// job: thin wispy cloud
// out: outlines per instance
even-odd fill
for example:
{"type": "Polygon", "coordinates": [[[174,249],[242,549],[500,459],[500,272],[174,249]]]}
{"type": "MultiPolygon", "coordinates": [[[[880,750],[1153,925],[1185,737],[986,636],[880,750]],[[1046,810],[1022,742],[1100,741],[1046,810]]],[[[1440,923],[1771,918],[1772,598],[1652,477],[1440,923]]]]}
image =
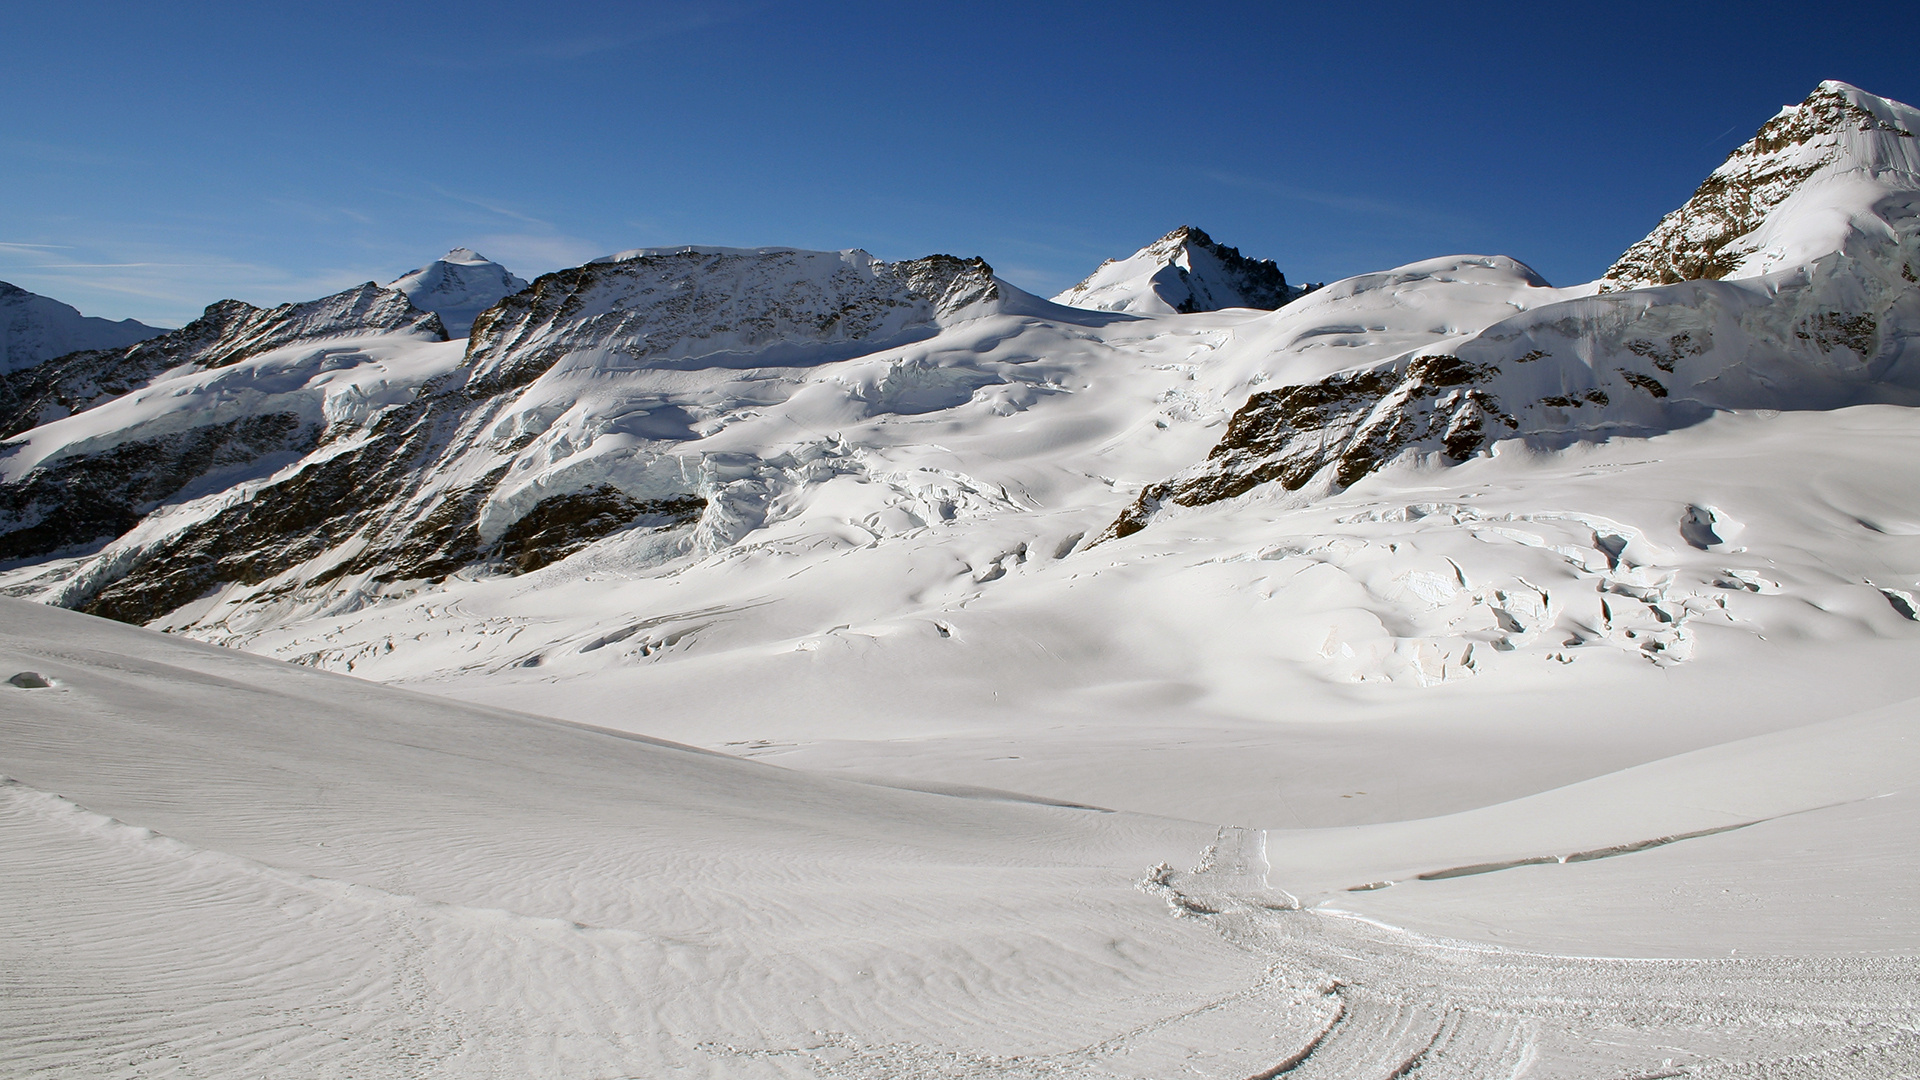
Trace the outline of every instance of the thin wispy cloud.
{"type": "Polygon", "coordinates": [[[1457,229],[1469,223],[1465,218],[1433,210],[1423,206],[1411,206],[1367,197],[1317,191],[1227,172],[1212,171],[1201,174],[1217,183],[1277,198],[1308,203],[1364,216],[1403,221],[1434,229],[1457,229]]]}
{"type": "Polygon", "coordinates": [[[579,265],[593,258],[612,253],[612,248],[583,238],[558,234],[503,233],[474,237],[467,246],[523,275],[530,276],[560,268],[579,265]]]}
{"type": "Polygon", "coordinates": [[[437,185],[427,185],[428,189],[445,198],[480,209],[488,213],[544,228],[554,228],[551,222],[532,216],[488,200],[451,191],[437,185]]]}

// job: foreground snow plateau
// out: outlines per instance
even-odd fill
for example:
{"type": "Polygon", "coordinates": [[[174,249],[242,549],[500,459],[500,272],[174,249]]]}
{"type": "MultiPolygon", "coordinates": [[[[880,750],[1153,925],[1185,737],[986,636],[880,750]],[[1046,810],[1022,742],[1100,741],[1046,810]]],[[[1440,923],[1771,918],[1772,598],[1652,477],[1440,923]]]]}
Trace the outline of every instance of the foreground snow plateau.
{"type": "MultiPolygon", "coordinates": [[[[1916,961],[1909,956],[1767,955],[1773,936],[1713,960],[1607,960],[1512,952],[1390,929],[1364,917],[1369,899],[1409,895],[1412,909],[1505,914],[1581,900],[1589,941],[1663,922],[1614,896],[1659,897],[1669,917],[1690,912],[1662,895],[1677,852],[1758,907],[1806,884],[1755,869],[1754,851],[1791,852],[1823,812],[1881,855],[1891,817],[1875,784],[1913,773],[1915,705],[1667,762],[1480,814],[1437,845],[1419,823],[1336,841],[1104,811],[978,789],[920,792],[821,777],[632,736],[411,694],[17,601],[0,601],[0,665],[41,675],[0,685],[7,776],[0,784],[7,1010],[0,1017],[0,1064],[22,1075],[578,1076],[1087,1077],[1385,1075],[1413,1064],[1433,1076],[1644,1074],[1887,1077],[1915,1060],[1916,961]],[[1324,901],[1288,888],[1424,863],[1513,854],[1569,853],[1568,862],[1406,882],[1324,901]],[[1625,843],[1680,826],[1726,828],[1744,814],[1760,822],[1637,852],[1625,843]],[[1877,774],[1838,783],[1819,765],[1850,750],[1874,756],[1877,774]],[[1613,800],[1636,806],[1610,826],[1578,819],[1613,800]]],[[[1912,868],[1891,863],[1881,878],[1828,871],[1800,919],[1823,922],[1822,943],[1913,940],[1912,868]]]]}

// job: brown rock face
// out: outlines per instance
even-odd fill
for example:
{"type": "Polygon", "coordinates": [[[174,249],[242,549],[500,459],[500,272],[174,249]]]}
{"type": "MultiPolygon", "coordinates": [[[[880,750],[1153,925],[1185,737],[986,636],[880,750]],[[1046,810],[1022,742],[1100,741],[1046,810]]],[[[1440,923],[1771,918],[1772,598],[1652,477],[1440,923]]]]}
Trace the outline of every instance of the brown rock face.
{"type": "Polygon", "coordinates": [[[557,561],[616,531],[636,525],[667,527],[688,524],[698,519],[707,501],[696,496],[659,500],[636,500],[616,487],[606,485],[544,499],[506,531],[495,545],[495,554],[520,573],[530,572],[557,561]]]}
{"type": "Polygon", "coordinates": [[[1451,354],[1413,357],[1403,371],[1384,369],[1331,377],[1314,384],[1286,387],[1256,394],[1232,417],[1225,435],[1199,467],[1144,489],[1136,502],[1102,533],[1101,540],[1123,537],[1144,528],[1165,503],[1194,507],[1237,497],[1262,484],[1278,481],[1286,490],[1298,490],[1323,473],[1334,487],[1347,487],[1406,447],[1435,449],[1459,462],[1487,445],[1495,425],[1510,431],[1519,425],[1482,386],[1493,378],[1495,368],[1466,363],[1451,354]]]}

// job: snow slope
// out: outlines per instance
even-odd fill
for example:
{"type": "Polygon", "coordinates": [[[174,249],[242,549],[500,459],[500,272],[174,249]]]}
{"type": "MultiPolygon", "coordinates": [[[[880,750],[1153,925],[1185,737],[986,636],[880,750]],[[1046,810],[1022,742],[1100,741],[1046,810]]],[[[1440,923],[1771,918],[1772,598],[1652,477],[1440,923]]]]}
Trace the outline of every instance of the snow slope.
{"type": "Polygon", "coordinates": [[[449,335],[455,338],[466,337],[476,316],[504,298],[527,288],[528,283],[502,266],[467,248],[455,248],[442,258],[398,278],[387,286],[406,295],[416,308],[437,314],[449,335]]]}
{"type": "MultiPolygon", "coordinates": [[[[0,666],[43,676],[0,684],[0,859],[9,1007],[0,1015],[0,1064],[23,1075],[264,1075],[341,1076],[1116,1077],[1392,1074],[1613,1077],[1682,1065],[1700,1075],[1890,1076],[1914,1061],[1915,961],[1909,957],[1614,961],[1499,952],[1388,930],[1333,910],[1301,911],[1276,872],[1294,873],[1296,837],[1060,806],[993,791],[919,792],[818,777],[650,740],[381,688],[34,605],[0,600],[0,666]]],[[[1883,772],[1913,765],[1911,743],[1888,739],[1888,719],[1867,717],[1846,730],[1884,754],[1883,772]]],[[[1764,747],[1742,759],[1777,773],[1788,746],[1764,747]]],[[[1589,879],[1655,853],[1578,863],[1589,879]]],[[[1679,761],[1665,779],[1691,780],[1704,770],[1679,761]]]]}
{"type": "Polygon", "coordinates": [[[117,321],[85,316],[71,306],[0,281],[0,375],[75,351],[124,347],[166,332],[130,319],[117,321]]]}

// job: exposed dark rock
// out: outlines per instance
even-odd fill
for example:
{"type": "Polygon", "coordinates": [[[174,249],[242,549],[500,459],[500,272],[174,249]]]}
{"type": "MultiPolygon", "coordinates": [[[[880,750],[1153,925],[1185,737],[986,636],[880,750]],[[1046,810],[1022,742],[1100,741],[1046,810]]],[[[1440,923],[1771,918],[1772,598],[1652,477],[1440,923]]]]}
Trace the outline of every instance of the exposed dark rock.
{"type": "Polygon", "coordinates": [[[1712,335],[1706,330],[1684,331],[1670,335],[1662,342],[1634,338],[1623,343],[1628,352],[1647,358],[1661,371],[1673,373],[1677,363],[1682,357],[1702,355],[1712,348],[1712,335]]]}
{"type": "Polygon", "coordinates": [[[1625,381],[1657,398],[1666,398],[1669,394],[1668,388],[1656,379],[1651,376],[1621,368],[1617,371],[1625,381]]]}
{"type": "Polygon", "coordinates": [[[13,483],[0,483],[0,561],[27,558],[113,538],[125,533],[153,508],[203,476],[222,469],[248,466],[269,454],[311,450],[318,433],[290,412],[251,416],[157,438],[125,442],[99,452],[60,458],[13,483]]]}
{"type": "Polygon", "coordinates": [[[1841,312],[1821,312],[1804,319],[1794,331],[1795,338],[1811,341],[1823,351],[1830,353],[1837,348],[1847,348],[1862,358],[1872,355],[1874,338],[1879,323],[1872,314],[1841,312]]]}
{"type": "Polygon", "coordinates": [[[637,500],[615,487],[604,485],[587,490],[554,496],[541,501],[502,535],[494,546],[495,553],[521,574],[551,564],[610,534],[635,525],[661,527],[686,524],[698,519],[707,501],[696,496],[659,500],[637,500]]]}
{"type": "Polygon", "coordinates": [[[1100,540],[1126,536],[1144,527],[1165,503],[1194,507],[1237,497],[1263,484],[1277,482],[1286,490],[1297,490],[1324,473],[1336,488],[1348,487],[1407,447],[1435,448],[1454,461],[1464,460],[1486,446],[1490,422],[1511,430],[1519,426],[1482,387],[1496,371],[1446,354],[1412,357],[1404,370],[1382,369],[1332,377],[1315,383],[1256,393],[1231,419],[1226,434],[1197,469],[1145,488],[1136,502],[1107,529],[1100,540]]]}

